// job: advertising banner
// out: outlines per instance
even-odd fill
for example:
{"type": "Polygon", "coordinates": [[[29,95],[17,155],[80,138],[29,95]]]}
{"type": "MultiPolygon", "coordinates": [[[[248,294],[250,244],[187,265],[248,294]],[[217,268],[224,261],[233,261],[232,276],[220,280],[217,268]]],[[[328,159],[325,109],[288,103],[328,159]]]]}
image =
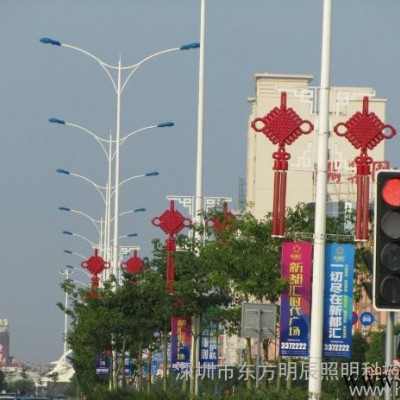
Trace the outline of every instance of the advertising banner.
{"type": "Polygon", "coordinates": [[[96,375],[109,375],[110,373],[110,356],[106,354],[103,354],[96,359],[96,366],[95,364],[96,371],[96,375]]]}
{"type": "Polygon", "coordinates": [[[308,345],[310,317],[311,277],[312,249],[312,244],[304,242],[284,242],[282,245],[282,277],[287,279],[289,283],[289,288],[281,296],[280,333],[280,356],[308,356],[308,345]]]}
{"type": "Polygon", "coordinates": [[[191,317],[172,317],[172,330],[171,353],[171,359],[172,369],[178,371],[190,368],[191,338],[191,317]]]}
{"type": "Polygon", "coordinates": [[[353,312],[352,314],[353,300],[353,283],[355,247],[350,244],[343,244],[333,243],[326,245],[325,267],[326,265],[325,276],[324,317],[324,326],[323,355],[327,357],[336,357],[347,358],[351,357],[351,346],[352,326],[353,312]]]}
{"type": "Polygon", "coordinates": [[[200,361],[200,366],[210,368],[216,368],[218,363],[218,338],[219,324],[217,323],[211,322],[207,328],[203,331],[200,337],[200,361]]]}

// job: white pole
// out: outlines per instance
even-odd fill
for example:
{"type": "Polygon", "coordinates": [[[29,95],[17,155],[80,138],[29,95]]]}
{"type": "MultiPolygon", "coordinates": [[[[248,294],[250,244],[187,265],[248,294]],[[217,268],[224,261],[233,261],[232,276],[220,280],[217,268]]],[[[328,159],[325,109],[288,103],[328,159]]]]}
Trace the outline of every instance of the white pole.
{"type": "MultiPolygon", "coordinates": [[[[68,350],[67,336],[68,334],[68,314],[69,313],[65,312],[64,325],[64,356],[65,356],[68,350]]],[[[67,290],[65,293],[65,311],[68,311],[69,304],[68,303],[68,297],[69,295],[67,290]]],[[[69,278],[69,272],[70,272],[68,268],[67,267],[65,271],[66,279],[67,281],[69,278]]]]}
{"type": "MultiPolygon", "coordinates": [[[[106,206],[105,229],[105,247],[106,261],[112,262],[112,253],[110,245],[111,245],[110,241],[111,223],[111,197],[112,175],[112,150],[113,152],[112,145],[112,135],[110,131],[109,141],[108,158],[108,178],[106,188],[106,206]]],[[[111,271],[106,271],[105,274],[106,279],[108,279],[111,271]]]]}
{"type": "Polygon", "coordinates": [[[203,169],[203,137],[204,127],[203,129],[204,121],[204,65],[205,43],[205,0],[201,0],[201,17],[200,40],[199,67],[199,77],[198,100],[198,116],[197,139],[197,152],[196,175],[195,209],[195,218],[197,222],[200,222],[199,212],[202,210],[202,189],[203,179],[202,175],[203,169]]]}
{"type": "MultiPolygon", "coordinates": [[[[199,224],[202,223],[199,213],[201,212],[202,208],[203,163],[203,145],[204,123],[204,78],[205,64],[204,60],[205,50],[205,0],[201,0],[200,33],[199,73],[198,102],[198,115],[197,138],[197,150],[196,173],[195,205],[194,210],[194,221],[199,224]]],[[[198,337],[200,325],[199,316],[192,316],[192,327],[194,334],[192,338],[192,349],[191,394],[192,392],[192,385],[194,385],[194,392],[196,396],[198,393],[198,375],[196,370],[198,359],[198,337]]]]}
{"type": "Polygon", "coordinates": [[[321,373],[323,330],[323,320],[325,264],[326,211],[327,189],[327,172],[328,150],[329,122],[330,62],[331,28],[331,0],[324,0],[323,21],[322,49],[321,60],[321,82],[319,94],[319,121],[318,144],[318,157],[317,166],[315,220],[314,249],[312,300],[310,339],[309,376],[309,399],[321,399],[321,373]]]}
{"type": "Polygon", "coordinates": [[[117,285],[119,282],[118,257],[119,213],[119,191],[120,169],[120,124],[121,102],[121,59],[120,57],[118,67],[117,90],[117,107],[116,128],[115,151],[115,164],[114,195],[114,217],[113,247],[112,268],[112,272],[116,279],[117,285]]]}

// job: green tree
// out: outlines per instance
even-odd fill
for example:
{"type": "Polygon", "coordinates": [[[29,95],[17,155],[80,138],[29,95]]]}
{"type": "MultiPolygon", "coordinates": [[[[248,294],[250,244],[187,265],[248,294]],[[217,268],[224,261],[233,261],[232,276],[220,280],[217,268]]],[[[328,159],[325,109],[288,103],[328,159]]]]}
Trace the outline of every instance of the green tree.
{"type": "Polygon", "coordinates": [[[5,375],[3,371],[0,371],[0,391],[2,391],[6,389],[7,385],[5,378],[5,375]]]}
{"type": "MultiPolygon", "coordinates": [[[[115,377],[122,376],[122,383],[126,384],[125,369],[125,356],[134,359],[137,367],[136,371],[141,379],[142,351],[147,348],[154,349],[156,340],[155,332],[166,331],[172,314],[172,300],[166,290],[162,275],[146,263],[143,272],[134,276],[127,273],[122,285],[115,285],[110,281],[97,290],[95,296],[91,295],[86,291],[79,292],[74,303],[74,311],[70,314],[73,320],[72,329],[67,339],[73,351],[72,360],[75,371],[75,380],[77,385],[82,392],[94,396],[107,384],[107,378],[96,376],[95,365],[98,358],[106,355],[111,357],[110,365],[113,365],[112,355],[117,355],[115,362],[117,366],[115,377]]],[[[110,380],[110,388],[117,388],[116,380],[110,380]]],[[[70,290],[69,283],[64,290],[70,290]]]]}
{"type": "Polygon", "coordinates": [[[17,393],[22,396],[33,396],[35,393],[35,387],[34,382],[30,379],[19,379],[14,381],[13,381],[8,384],[8,391],[17,393]]]}

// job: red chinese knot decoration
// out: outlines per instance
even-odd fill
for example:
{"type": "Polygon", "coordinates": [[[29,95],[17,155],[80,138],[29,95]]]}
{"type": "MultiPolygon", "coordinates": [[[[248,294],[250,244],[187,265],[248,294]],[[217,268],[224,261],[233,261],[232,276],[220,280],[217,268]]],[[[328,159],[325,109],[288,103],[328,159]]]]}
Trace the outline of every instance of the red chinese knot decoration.
{"type": "Polygon", "coordinates": [[[135,274],[140,273],[143,267],[143,260],[139,257],[137,255],[137,250],[134,250],[134,255],[125,262],[121,264],[121,268],[125,269],[127,271],[132,274],[135,274]]]}
{"type": "Polygon", "coordinates": [[[228,207],[227,202],[224,202],[223,205],[222,217],[215,216],[210,218],[205,221],[206,226],[208,227],[212,227],[215,232],[222,232],[228,230],[232,231],[236,228],[232,225],[233,220],[236,218],[234,214],[232,212],[228,211],[228,207]]]}
{"type": "Polygon", "coordinates": [[[339,123],[335,125],[334,130],[337,135],[344,137],[352,144],[355,149],[360,149],[360,154],[355,160],[357,171],[356,177],[357,191],[356,220],[355,239],[363,241],[368,240],[369,191],[372,159],[368,154],[368,150],[374,149],[379,143],[385,139],[390,139],[396,134],[396,130],[390,125],[384,124],[375,113],[369,111],[369,104],[368,97],[363,97],[363,107],[362,112],[356,112],[346,123],[339,123]]]}
{"type": "Polygon", "coordinates": [[[274,164],[273,169],[275,171],[274,178],[273,210],[272,231],[272,236],[279,237],[283,237],[285,230],[286,189],[287,183],[288,161],[292,155],[286,152],[285,146],[293,143],[300,135],[309,133],[315,128],[310,121],[301,119],[297,113],[291,108],[287,108],[286,101],[286,92],[281,92],[281,103],[280,108],[276,107],[263,117],[254,119],[251,124],[252,128],[257,132],[262,133],[274,144],[278,144],[278,150],[273,153],[274,164]]]}
{"type": "Polygon", "coordinates": [[[170,208],[163,213],[160,217],[156,217],[152,219],[152,224],[161,228],[169,236],[166,241],[166,284],[170,295],[174,292],[175,268],[173,253],[176,251],[176,244],[175,235],[179,233],[183,228],[191,226],[191,220],[185,217],[178,211],[174,207],[174,201],[170,200],[170,208]]]}
{"type": "Polygon", "coordinates": [[[82,268],[87,268],[92,275],[91,283],[92,281],[91,293],[90,297],[96,297],[96,290],[99,285],[99,279],[98,275],[104,271],[104,269],[109,268],[109,262],[104,261],[103,258],[98,255],[98,249],[94,249],[94,255],[87,260],[81,263],[82,268]]]}

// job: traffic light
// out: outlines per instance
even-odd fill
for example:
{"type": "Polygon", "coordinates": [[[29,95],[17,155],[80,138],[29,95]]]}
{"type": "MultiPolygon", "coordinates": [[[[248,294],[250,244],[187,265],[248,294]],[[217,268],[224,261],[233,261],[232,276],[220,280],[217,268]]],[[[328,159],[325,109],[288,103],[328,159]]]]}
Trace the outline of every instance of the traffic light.
{"type": "Polygon", "coordinates": [[[394,170],[380,170],[376,177],[376,194],[375,207],[374,230],[374,256],[373,291],[374,307],[379,310],[395,311],[400,309],[400,171],[394,170]]]}

